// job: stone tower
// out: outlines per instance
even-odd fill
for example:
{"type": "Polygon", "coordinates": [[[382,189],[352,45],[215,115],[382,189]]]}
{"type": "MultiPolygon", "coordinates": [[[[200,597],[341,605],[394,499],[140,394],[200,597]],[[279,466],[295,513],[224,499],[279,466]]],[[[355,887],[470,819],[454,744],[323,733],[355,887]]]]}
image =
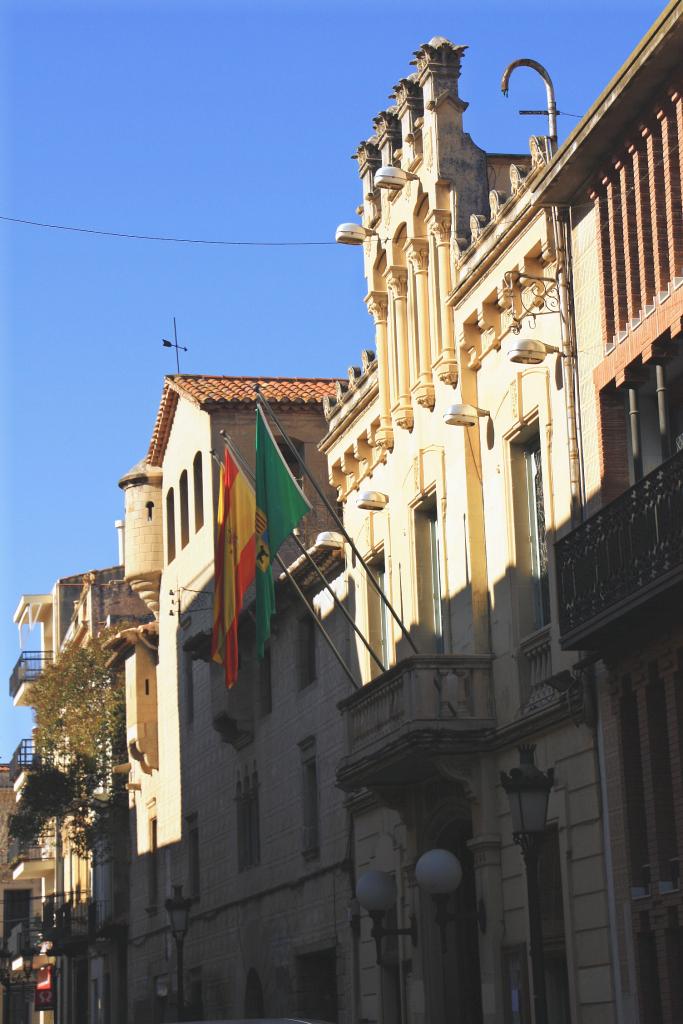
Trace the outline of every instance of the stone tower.
{"type": "Polygon", "coordinates": [[[163,564],[162,501],[162,469],[142,460],[120,479],[119,486],[124,490],[125,510],[124,556],[125,578],[132,588],[142,599],[156,618],[158,618],[160,581],[163,564]]]}

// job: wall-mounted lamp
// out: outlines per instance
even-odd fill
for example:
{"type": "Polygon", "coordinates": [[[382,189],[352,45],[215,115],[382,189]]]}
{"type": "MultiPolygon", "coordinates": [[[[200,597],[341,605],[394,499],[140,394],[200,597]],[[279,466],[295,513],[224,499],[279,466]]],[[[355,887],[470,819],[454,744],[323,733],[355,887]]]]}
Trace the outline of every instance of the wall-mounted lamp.
{"type": "MultiPolygon", "coordinates": [[[[436,922],[440,930],[442,954],[447,953],[447,926],[449,922],[463,919],[466,915],[448,912],[447,906],[450,895],[456,891],[462,880],[462,867],[457,857],[449,851],[442,849],[433,849],[423,854],[416,863],[415,872],[417,884],[422,890],[431,895],[436,907],[436,922]]],[[[477,909],[476,916],[481,931],[485,934],[487,923],[485,904],[480,900],[477,909]]]]}
{"type": "Polygon", "coordinates": [[[365,490],[359,492],[356,504],[359,509],[377,511],[384,509],[388,502],[388,496],[382,492],[371,490],[365,490]]]}
{"type": "Polygon", "coordinates": [[[375,236],[376,232],[361,225],[351,222],[347,222],[339,225],[336,230],[335,235],[335,242],[342,244],[360,246],[370,237],[375,236]]]}
{"type": "Polygon", "coordinates": [[[409,180],[419,180],[417,175],[392,165],[386,165],[379,168],[374,175],[374,186],[393,191],[399,191],[409,180]]]}
{"type": "Polygon", "coordinates": [[[344,537],[339,533],[331,531],[324,531],[317,535],[315,543],[317,547],[327,548],[336,550],[344,547],[344,537]]]}
{"type": "Polygon", "coordinates": [[[536,339],[526,338],[515,338],[507,349],[507,355],[510,362],[519,364],[536,365],[542,363],[548,354],[561,354],[560,349],[536,339]]]}
{"type": "Polygon", "coordinates": [[[417,926],[415,916],[411,915],[411,924],[409,928],[386,928],[383,923],[384,916],[396,903],[396,888],[393,876],[385,872],[377,870],[369,870],[358,879],[356,887],[356,896],[359,903],[369,914],[373,922],[372,933],[376,948],[376,961],[378,965],[382,965],[382,939],[388,935],[400,935],[405,934],[410,936],[414,947],[417,946],[417,926]]]}
{"type": "Polygon", "coordinates": [[[457,403],[449,406],[444,414],[444,422],[449,425],[453,425],[470,427],[475,425],[479,417],[488,417],[490,414],[488,410],[484,410],[469,404],[463,404],[457,403]]]}

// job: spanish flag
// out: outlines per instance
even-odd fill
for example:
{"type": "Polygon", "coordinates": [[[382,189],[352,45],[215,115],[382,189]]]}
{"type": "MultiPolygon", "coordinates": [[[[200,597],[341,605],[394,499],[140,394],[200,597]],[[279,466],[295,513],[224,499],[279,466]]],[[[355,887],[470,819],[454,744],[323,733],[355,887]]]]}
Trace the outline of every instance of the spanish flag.
{"type": "Polygon", "coordinates": [[[238,619],[244,596],[255,575],[255,490],[226,447],[218,505],[215,560],[214,595],[212,647],[212,659],[224,666],[226,687],[231,688],[237,679],[238,667],[238,619]]]}

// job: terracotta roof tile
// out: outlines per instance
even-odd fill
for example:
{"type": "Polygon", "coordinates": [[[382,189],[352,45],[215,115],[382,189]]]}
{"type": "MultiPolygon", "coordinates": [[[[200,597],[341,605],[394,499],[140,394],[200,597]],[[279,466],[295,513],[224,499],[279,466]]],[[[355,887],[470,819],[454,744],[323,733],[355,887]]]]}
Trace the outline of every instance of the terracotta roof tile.
{"type": "Polygon", "coordinates": [[[313,405],[322,403],[324,397],[335,395],[338,380],[329,378],[241,377],[198,375],[170,375],[166,378],[146,461],[153,465],[161,465],[170,433],[178,400],[181,396],[202,409],[208,409],[223,405],[242,406],[254,406],[256,399],[254,385],[258,384],[265,399],[269,402],[280,405],[313,405]]]}

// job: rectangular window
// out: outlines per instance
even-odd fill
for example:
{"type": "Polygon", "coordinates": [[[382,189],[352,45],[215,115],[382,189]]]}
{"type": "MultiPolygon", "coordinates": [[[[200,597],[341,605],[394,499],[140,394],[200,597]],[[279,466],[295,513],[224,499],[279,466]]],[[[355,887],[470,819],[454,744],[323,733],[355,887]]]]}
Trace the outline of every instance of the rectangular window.
{"type": "Polygon", "coordinates": [[[255,770],[251,776],[246,771],[243,778],[238,778],[236,789],[238,871],[242,871],[256,865],[260,862],[260,828],[259,805],[259,789],[258,774],[255,770]]]}
{"type": "Polygon", "coordinates": [[[189,894],[194,899],[199,899],[201,890],[200,865],[200,854],[199,831],[196,815],[192,815],[187,819],[188,831],[188,872],[189,894]]]}
{"type": "Polygon", "coordinates": [[[623,791],[625,798],[631,889],[632,898],[647,896],[650,892],[650,869],[648,847],[648,836],[640,736],[639,712],[637,698],[629,683],[625,681],[620,703],[621,761],[623,768],[623,791]]]}
{"type": "Polygon", "coordinates": [[[156,907],[158,898],[159,878],[158,851],[158,835],[157,818],[153,817],[149,821],[148,880],[148,902],[150,907],[156,907]]]}
{"type": "Polygon", "coordinates": [[[516,566],[516,605],[519,618],[519,632],[521,637],[525,637],[547,625],[550,619],[548,564],[542,467],[542,456],[538,429],[533,435],[522,442],[510,445],[514,510],[516,566]]]}
{"type": "MultiPolygon", "coordinates": [[[[389,646],[390,628],[389,613],[385,602],[372,584],[367,582],[368,622],[367,638],[371,646],[386,668],[389,664],[389,646]]],[[[379,585],[382,595],[387,593],[388,581],[383,558],[377,560],[370,565],[370,570],[379,585]]],[[[373,677],[379,673],[379,669],[374,661],[371,661],[371,671],[373,677]]]]}
{"type": "Polygon", "coordinates": [[[443,653],[443,634],[441,572],[441,559],[438,518],[434,501],[415,512],[415,544],[416,574],[420,630],[427,644],[437,653],[443,653]]]}
{"type": "Polygon", "coordinates": [[[4,904],[3,939],[7,940],[13,928],[20,924],[27,932],[29,927],[31,889],[6,889],[3,894],[4,904]]]}
{"type": "Polygon", "coordinates": [[[537,437],[524,451],[527,487],[530,558],[535,622],[536,628],[540,628],[550,622],[548,574],[548,558],[546,538],[544,501],[540,442],[537,437]]]}
{"type": "Polygon", "coordinates": [[[269,641],[264,648],[264,657],[258,663],[258,712],[261,717],[271,713],[272,709],[272,691],[271,668],[271,649],[269,641]]]}
{"type": "Polygon", "coordinates": [[[309,737],[300,744],[302,771],[302,800],[303,822],[302,851],[305,855],[312,856],[317,855],[319,846],[319,803],[316,746],[315,737],[309,737]]]}
{"type": "Polygon", "coordinates": [[[312,684],[317,679],[316,652],[316,637],[317,627],[310,614],[299,620],[298,631],[299,675],[299,685],[302,689],[312,684]]]}

